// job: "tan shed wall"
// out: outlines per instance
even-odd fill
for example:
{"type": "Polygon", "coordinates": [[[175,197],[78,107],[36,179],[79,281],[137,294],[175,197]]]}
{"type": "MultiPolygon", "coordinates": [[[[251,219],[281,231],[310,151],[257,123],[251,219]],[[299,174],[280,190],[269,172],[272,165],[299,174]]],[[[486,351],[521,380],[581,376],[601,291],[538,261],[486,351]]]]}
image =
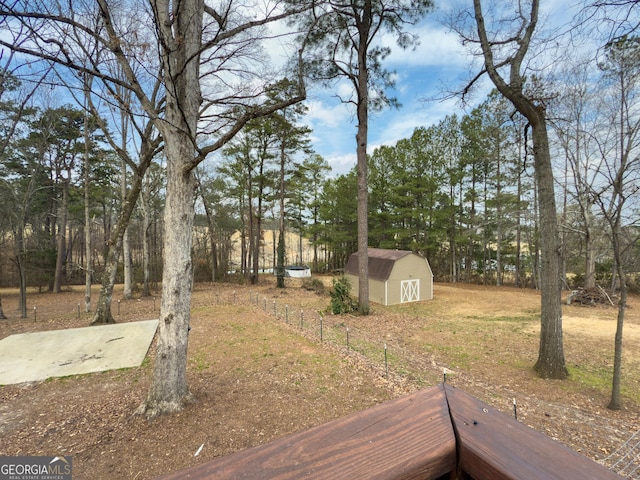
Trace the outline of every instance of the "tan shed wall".
{"type": "Polygon", "coordinates": [[[385,303],[385,282],[380,280],[370,279],[369,284],[369,300],[378,303],[382,305],[386,305],[389,303],[385,303]]]}
{"type": "MultiPolygon", "coordinates": [[[[386,305],[389,303],[385,303],[385,282],[380,280],[373,279],[369,279],[369,300],[373,302],[378,303],[382,305],[386,305]]],[[[358,297],[359,284],[359,280],[357,276],[349,273],[345,273],[345,276],[349,281],[352,287],[351,292],[352,296],[356,298],[358,297]]]]}
{"type": "Polygon", "coordinates": [[[407,280],[420,279],[419,294],[420,301],[433,299],[433,274],[427,261],[421,257],[414,255],[408,255],[395,262],[394,267],[389,277],[389,288],[388,305],[396,304],[400,303],[401,297],[401,280],[407,280]]]}
{"type": "Polygon", "coordinates": [[[349,274],[350,273],[346,273],[343,275],[347,278],[351,285],[351,295],[356,298],[358,297],[359,284],[359,280],[357,275],[349,274]]]}

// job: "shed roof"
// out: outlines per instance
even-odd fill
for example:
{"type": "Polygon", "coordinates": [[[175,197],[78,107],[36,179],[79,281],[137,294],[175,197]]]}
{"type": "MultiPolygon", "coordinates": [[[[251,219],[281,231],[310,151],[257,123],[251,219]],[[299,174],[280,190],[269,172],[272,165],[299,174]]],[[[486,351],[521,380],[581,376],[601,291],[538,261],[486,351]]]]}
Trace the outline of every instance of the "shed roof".
{"type": "MultiPolygon", "coordinates": [[[[412,255],[412,251],[389,249],[367,248],[368,256],[369,278],[372,278],[385,281],[389,278],[395,262],[396,261],[408,255],[412,255]]],[[[358,256],[357,252],[351,255],[345,267],[345,272],[358,276],[358,256]]]]}

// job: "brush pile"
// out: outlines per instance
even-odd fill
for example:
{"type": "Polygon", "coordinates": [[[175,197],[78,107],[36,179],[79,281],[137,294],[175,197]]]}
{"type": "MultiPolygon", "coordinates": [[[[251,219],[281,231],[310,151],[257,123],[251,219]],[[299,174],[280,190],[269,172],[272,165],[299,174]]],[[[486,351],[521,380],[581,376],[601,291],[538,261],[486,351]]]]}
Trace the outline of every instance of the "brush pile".
{"type": "Polygon", "coordinates": [[[596,286],[591,288],[582,288],[571,291],[566,300],[567,305],[576,304],[584,306],[615,306],[617,303],[617,298],[614,294],[608,293],[600,286],[596,286]]]}

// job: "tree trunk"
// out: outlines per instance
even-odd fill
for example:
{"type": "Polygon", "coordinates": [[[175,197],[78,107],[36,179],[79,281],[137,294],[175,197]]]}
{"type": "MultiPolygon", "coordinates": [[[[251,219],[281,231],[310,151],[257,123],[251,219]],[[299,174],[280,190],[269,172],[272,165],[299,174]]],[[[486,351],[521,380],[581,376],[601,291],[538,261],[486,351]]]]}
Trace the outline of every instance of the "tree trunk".
{"type": "Polygon", "coordinates": [[[357,86],[357,118],[358,122],[356,138],[357,150],[357,209],[358,249],[358,274],[359,280],[358,309],[361,314],[366,315],[370,313],[368,273],[368,179],[367,153],[368,133],[368,117],[369,97],[368,93],[369,81],[369,74],[366,61],[369,36],[369,29],[371,22],[371,3],[364,2],[362,25],[358,27],[359,32],[357,86]]]}
{"type": "Polygon", "coordinates": [[[475,232],[477,220],[476,217],[476,177],[475,166],[472,167],[471,186],[471,191],[474,192],[471,196],[470,202],[470,211],[467,225],[467,229],[469,233],[467,247],[466,246],[465,265],[465,279],[468,283],[472,281],[473,273],[472,267],[475,259],[474,253],[475,247],[475,243],[474,239],[475,235],[470,232],[475,232]]]}
{"type": "Polygon", "coordinates": [[[0,294],[0,319],[5,320],[3,319],[7,319],[7,318],[4,313],[2,305],[2,298],[0,294]]]}
{"type": "Polygon", "coordinates": [[[541,246],[541,325],[540,342],[538,358],[534,368],[542,378],[564,379],[569,375],[565,365],[563,346],[561,299],[562,282],[560,277],[561,251],[558,237],[557,218],[553,174],[544,112],[540,112],[537,121],[530,120],[533,132],[535,175],[537,181],[541,246]]]}
{"type": "Polygon", "coordinates": [[[277,288],[285,288],[285,247],[286,249],[285,240],[285,234],[284,230],[281,230],[278,235],[277,250],[277,288]]]}
{"type": "MultiPolygon", "coordinates": [[[[116,323],[111,311],[111,307],[115,282],[121,249],[121,241],[119,238],[109,247],[107,256],[105,260],[105,269],[102,277],[102,281],[100,293],[96,307],[96,310],[91,325],[102,324],[111,324],[116,323]]],[[[112,230],[112,236],[116,230],[112,230]]]]}
{"type": "Polygon", "coordinates": [[[22,319],[27,319],[27,292],[26,269],[24,260],[24,256],[22,253],[17,259],[16,265],[17,265],[19,280],[19,307],[20,315],[22,319]]]}
{"type": "Polygon", "coordinates": [[[214,282],[216,281],[217,262],[217,250],[216,243],[215,226],[215,222],[214,217],[209,204],[202,193],[201,197],[205,211],[208,227],[208,235],[211,251],[210,258],[211,256],[211,281],[214,282]]]}
{"type": "MultiPolygon", "coordinates": [[[[489,276],[491,256],[490,247],[490,241],[487,228],[483,228],[483,285],[489,284],[489,276]]],[[[487,158],[485,158],[483,165],[483,205],[485,209],[484,216],[485,214],[485,221],[488,221],[489,214],[488,199],[489,201],[488,190],[489,175],[488,172],[489,167],[487,158]]]]}
{"type": "Polygon", "coordinates": [[[116,225],[111,230],[109,240],[106,247],[105,270],[102,279],[102,285],[94,316],[91,324],[104,324],[115,323],[111,310],[112,298],[119,260],[122,250],[123,236],[129,222],[142,187],[142,176],[151,160],[152,156],[150,153],[141,163],[140,172],[136,172],[126,198],[122,205],[116,225]]]}
{"type": "Polygon", "coordinates": [[[66,256],[66,240],[67,220],[68,198],[68,179],[63,182],[63,192],[62,201],[58,211],[58,232],[56,244],[56,251],[57,249],[53,289],[53,293],[60,293],[62,289],[64,260],[66,256]]]}
{"type": "MultiPolygon", "coordinates": [[[[84,139],[85,143],[84,158],[84,214],[85,226],[84,230],[85,256],[85,313],[91,312],[91,296],[92,274],[91,227],[90,204],[90,177],[89,148],[88,111],[86,111],[84,121],[84,139]]],[[[88,85],[85,83],[85,96],[88,96],[88,85]]]]}
{"type": "Polygon", "coordinates": [[[279,182],[280,186],[279,205],[279,229],[277,251],[276,276],[277,276],[277,288],[285,288],[285,268],[284,270],[286,244],[285,246],[285,162],[286,158],[285,149],[285,142],[281,140],[280,149],[280,167],[279,182]]]}
{"type": "Polygon", "coordinates": [[[496,192],[495,196],[496,202],[496,281],[496,286],[502,286],[502,244],[503,240],[502,213],[502,189],[501,172],[502,152],[500,146],[500,142],[498,141],[495,149],[496,153],[496,192]]]}
{"type": "Polygon", "coordinates": [[[565,152],[565,160],[562,202],[562,209],[560,223],[562,227],[559,240],[561,251],[561,259],[560,272],[563,288],[568,288],[567,277],[567,253],[568,249],[567,240],[567,228],[565,227],[567,223],[568,183],[568,156],[565,152]]]}
{"type": "MultiPolygon", "coordinates": [[[[611,227],[611,236],[614,255],[615,269],[612,281],[613,286],[617,275],[620,292],[614,347],[614,360],[611,398],[607,408],[618,411],[621,407],[621,378],[622,364],[623,330],[627,296],[627,287],[623,254],[623,246],[624,238],[621,224],[624,218],[625,204],[631,194],[637,187],[632,179],[631,172],[637,171],[638,161],[634,148],[637,143],[637,134],[640,122],[633,124],[630,116],[628,103],[633,96],[632,82],[627,82],[625,71],[630,70],[629,64],[622,63],[618,72],[620,91],[622,95],[619,112],[619,149],[620,155],[619,164],[614,170],[615,175],[611,186],[613,190],[611,199],[605,209],[604,204],[600,199],[601,208],[611,227]]],[[[637,54],[633,54],[630,64],[635,64],[637,60],[637,54]]],[[[636,69],[636,75],[640,74],[636,69]]]]}
{"type": "MultiPolygon", "coordinates": [[[[123,299],[131,299],[132,295],[132,277],[131,254],[129,231],[128,224],[123,233],[122,241],[123,277],[124,275],[123,295],[123,299]]],[[[122,170],[121,177],[121,187],[122,201],[125,202],[127,191],[127,186],[126,163],[122,160],[121,165],[122,170]]]]}
{"type": "MultiPolygon", "coordinates": [[[[123,292],[123,299],[132,299],[132,274],[131,253],[129,229],[128,224],[123,233],[122,245],[123,275],[124,279],[123,292]]],[[[120,112],[122,142],[121,147],[123,151],[127,150],[128,133],[129,129],[129,120],[127,112],[122,108],[120,112]]],[[[121,201],[125,202],[127,195],[127,164],[123,158],[121,161],[121,176],[120,180],[121,194],[121,201]]],[[[118,89],[120,94],[128,104],[130,101],[131,91],[123,89],[118,89]]]]}
{"type": "Polygon", "coordinates": [[[147,297],[151,295],[150,288],[150,240],[149,236],[150,220],[150,208],[148,195],[143,190],[142,195],[143,225],[142,238],[143,246],[143,287],[142,296],[147,297]]]}
{"type": "Polygon", "coordinates": [[[244,275],[247,279],[251,280],[251,274],[252,256],[255,250],[255,217],[253,207],[253,196],[252,192],[253,188],[250,168],[249,166],[247,178],[248,188],[248,195],[248,247],[246,253],[247,254],[246,267],[244,275]]]}
{"type": "Polygon", "coordinates": [[[243,276],[246,276],[247,260],[247,227],[245,217],[245,213],[241,211],[241,218],[243,219],[242,223],[241,238],[241,243],[240,266],[240,271],[243,276]]]}
{"type": "MultiPolygon", "coordinates": [[[[521,224],[522,214],[522,175],[523,173],[522,168],[518,168],[517,181],[517,204],[516,227],[515,270],[515,286],[519,288],[522,286],[521,271],[521,232],[522,228],[521,224]]],[[[522,151],[522,144],[520,136],[518,132],[518,159],[522,158],[521,149],[522,151]]]]}
{"type": "MultiPolygon", "coordinates": [[[[621,407],[621,382],[622,360],[623,334],[623,330],[627,297],[627,286],[623,266],[622,268],[620,249],[620,233],[617,232],[613,241],[614,255],[617,261],[617,273],[620,280],[620,297],[618,305],[618,309],[614,347],[614,357],[612,387],[611,398],[607,408],[618,411],[621,407]]],[[[619,230],[616,225],[616,230],[619,230]]]]}
{"type": "Polygon", "coordinates": [[[217,269],[220,273],[221,278],[225,277],[229,271],[230,267],[230,252],[231,250],[230,239],[225,233],[222,238],[218,254],[218,258],[217,262],[218,267],[217,269]]]}
{"type": "Polygon", "coordinates": [[[457,237],[455,213],[453,207],[456,203],[454,187],[454,184],[450,179],[449,184],[449,204],[452,211],[450,218],[450,223],[447,230],[448,232],[450,256],[450,267],[451,283],[457,283],[459,275],[458,271],[457,244],[457,237]]]}
{"type": "Polygon", "coordinates": [[[27,295],[25,255],[26,255],[24,248],[24,226],[25,222],[23,217],[21,223],[14,231],[15,245],[15,250],[14,261],[18,272],[19,286],[19,301],[18,310],[19,308],[21,318],[27,318],[27,295]]]}
{"type": "Polygon", "coordinates": [[[532,131],[535,177],[538,191],[541,255],[541,328],[539,354],[534,368],[541,377],[561,379],[568,376],[564,358],[562,324],[560,264],[561,254],[558,233],[553,175],[546,122],[546,114],[544,103],[526,95],[524,90],[525,80],[520,69],[527,53],[538,21],[539,0],[532,0],[528,19],[524,12],[520,12],[522,23],[519,27],[515,44],[518,50],[508,59],[509,73],[509,82],[505,81],[494,61],[494,53],[487,34],[480,0],[474,0],[474,11],[479,39],[483,53],[487,73],[496,87],[530,123],[532,131]]]}
{"type": "Polygon", "coordinates": [[[586,226],[585,239],[585,275],[584,284],[585,288],[594,288],[596,284],[595,271],[596,264],[595,257],[595,242],[593,237],[591,224],[589,222],[586,226]]]}
{"type": "Polygon", "coordinates": [[[534,199],[533,204],[534,212],[533,216],[534,220],[533,240],[529,243],[529,251],[534,251],[532,270],[531,274],[532,280],[532,288],[538,291],[541,282],[540,267],[540,242],[539,213],[538,190],[538,186],[534,175],[534,199]]]}
{"type": "Polygon", "coordinates": [[[162,299],[160,309],[159,333],[151,387],[141,411],[148,418],[152,418],[160,414],[178,411],[191,399],[186,377],[187,350],[190,325],[190,307],[192,287],[192,267],[191,250],[194,213],[193,204],[195,184],[194,174],[185,171],[182,159],[194,158],[193,146],[188,137],[179,131],[168,129],[175,138],[163,133],[166,144],[165,149],[167,156],[167,192],[164,217],[165,227],[163,263],[162,299]]]}
{"type": "Polygon", "coordinates": [[[165,228],[163,256],[163,276],[157,348],[153,371],[152,384],[145,401],[139,411],[148,418],[180,410],[192,397],[189,391],[186,376],[187,356],[193,269],[191,253],[194,215],[195,177],[192,170],[195,165],[196,154],[194,142],[202,99],[200,94],[199,75],[200,50],[204,8],[204,0],[184,0],[176,4],[168,0],[151,0],[161,45],[165,86],[167,94],[165,118],[156,124],[164,139],[167,162],[167,177],[166,200],[164,216],[165,228]]]}
{"type": "Polygon", "coordinates": [[[255,237],[254,250],[252,260],[252,267],[251,284],[257,284],[259,280],[259,264],[261,249],[262,219],[263,213],[262,208],[263,210],[262,204],[264,192],[264,174],[263,176],[264,160],[267,154],[263,152],[262,158],[260,160],[258,189],[257,208],[255,227],[255,237]]]}
{"type": "Polygon", "coordinates": [[[359,280],[358,301],[358,309],[361,314],[368,315],[370,310],[369,299],[368,270],[368,191],[367,187],[366,142],[367,135],[366,120],[363,125],[363,119],[360,117],[359,122],[357,138],[357,175],[358,193],[357,197],[358,253],[358,276],[359,280]]]}
{"type": "Polygon", "coordinates": [[[123,255],[123,274],[124,278],[123,291],[123,299],[132,299],[132,262],[129,229],[127,225],[123,237],[122,249],[123,255]]]}

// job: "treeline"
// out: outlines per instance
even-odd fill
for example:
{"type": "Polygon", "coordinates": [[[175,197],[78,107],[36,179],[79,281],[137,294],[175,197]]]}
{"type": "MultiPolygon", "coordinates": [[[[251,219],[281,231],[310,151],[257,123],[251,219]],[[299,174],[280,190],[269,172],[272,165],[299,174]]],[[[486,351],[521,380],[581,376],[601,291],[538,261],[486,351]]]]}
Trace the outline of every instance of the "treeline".
{"type": "MultiPolygon", "coordinates": [[[[417,127],[411,137],[375,150],[369,157],[369,246],[412,250],[428,257],[437,280],[538,287],[540,262],[536,189],[525,121],[495,92],[466,116],[451,115],[431,127],[417,127]]],[[[329,163],[310,149],[309,130],[300,124],[305,110],[300,107],[253,121],[215,159],[199,168],[193,253],[196,280],[223,280],[236,273],[255,281],[260,270],[278,268],[277,238],[265,239],[265,231],[295,232],[300,240],[282,242],[281,264],[310,264],[316,272],[338,272],[357,248],[356,170],[331,178],[329,163]]],[[[54,290],[65,284],[83,282],[87,267],[97,279],[104,266],[110,233],[127,192],[131,173],[102,137],[96,120],[79,109],[64,107],[23,111],[15,133],[2,152],[2,248],[0,252],[3,286],[29,285],[54,290]],[[86,261],[86,238],[92,244],[91,262],[86,261]],[[90,222],[87,226],[85,206],[89,209],[90,222]]],[[[556,169],[566,287],[596,282],[607,286],[615,284],[614,264],[605,217],[597,211],[595,197],[583,192],[574,153],[557,128],[556,169]]],[[[145,174],[140,196],[128,227],[124,249],[133,283],[147,290],[162,279],[162,214],[164,202],[163,160],[160,154],[145,174]]],[[[638,272],[638,226],[632,222],[622,226],[626,271],[638,272]]],[[[2,107],[6,127],[16,106],[7,101],[2,107]]],[[[117,279],[124,282],[125,268],[121,263],[117,279]]],[[[635,211],[636,203],[629,204],[630,215],[635,211]]]]}
{"type": "MultiPolygon", "coordinates": [[[[0,127],[5,131],[1,145],[2,160],[0,167],[0,269],[3,287],[33,286],[58,292],[64,285],[83,282],[88,268],[96,281],[104,266],[110,235],[123,201],[131,174],[113,149],[109,148],[94,118],[85,112],[69,105],[53,108],[24,108],[10,99],[0,103],[0,127]],[[87,261],[87,238],[91,249],[90,262],[87,261]]],[[[161,189],[164,173],[159,163],[147,170],[134,221],[130,223],[127,241],[130,245],[131,265],[137,269],[136,276],[142,280],[143,243],[147,243],[153,260],[149,265],[155,282],[161,278],[161,244],[162,224],[160,220],[163,204],[161,189]]]]}
{"type": "MultiPolygon", "coordinates": [[[[430,127],[418,127],[410,138],[376,149],[369,159],[369,245],[375,247],[405,249],[420,253],[428,258],[437,280],[456,282],[460,281],[501,285],[505,283],[536,288],[539,284],[540,257],[536,186],[533,174],[533,159],[527,137],[528,126],[501,96],[494,92],[470,113],[459,118],[453,115],[430,127]]],[[[562,143],[561,130],[556,129],[556,157],[558,213],[563,252],[565,287],[593,286],[596,281],[607,287],[616,287],[615,266],[606,215],[599,212],[596,194],[586,191],[585,182],[598,186],[602,201],[611,185],[606,180],[608,171],[579,163],[570,147],[562,143]],[[575,172],[580,169],[591,171],[588,177],[575,172]]],[[[328,181],[323,185],[318,220],[308,225],[324,253],[323,266],[329,270],[340,268],[356,247],[356,173],[352,171],[328,181]]],[[[621,228],[625,266],[632,282],[640,267],[639,229],[634,214],[638,205],[635,198],[623,216],[628,221],[621,228]]],[[[627,180],[625,190],[632,200],[635,195],[633,184],[627,180]]],[[[597,132],[583,132],[589,137],[597,132]]],[[[588,158],[581,162],[596,161],[588,158]]]]}

